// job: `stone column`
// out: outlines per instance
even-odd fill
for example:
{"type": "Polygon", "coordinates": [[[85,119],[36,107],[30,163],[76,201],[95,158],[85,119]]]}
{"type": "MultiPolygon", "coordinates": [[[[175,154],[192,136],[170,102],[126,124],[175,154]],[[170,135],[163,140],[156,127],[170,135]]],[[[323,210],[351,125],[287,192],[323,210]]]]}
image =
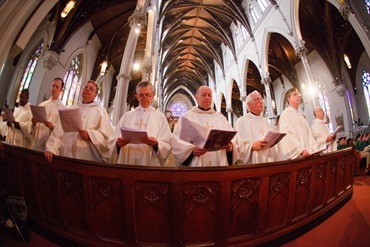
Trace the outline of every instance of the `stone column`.
{"type": "Polygon", "coordinates": [[[136,48],[138,37],[137,29],[145,25],[146,21],[146,14],[144,8],[137,8],[132,16],[129,17],[129,21],[131,29],[129,35],[126,45],[121,64],[120,71],[117,77],[117,84],[115,97],[114,101],[113,118],[113,123],[114,125],[118,122],[121,117],[127,110],[127,99],[128,87],[131,77],[131,71],[136,48]]]}
{"type": "MultiPolygon", "coordinates": [[[[308,61],[307,56],[307,48],[305,47],[305,43],[302,39],[301,42],[301,46],[296,49],[295,52],[297,56],[301,59],[306,75],[308,79],[308,87],[314,86],[313,85],[314,79],[311,68],[308,61]]],[[[313,108],[316,107],[316,103],[314,99],[314,95],[310,95],[312,100],[313,108]]]]}
{"type": "Polygon", "coordinates": [[[271,83],[271,79],[269,75],[269,72],[266,72],[266,77],[261,79],[261,83],[263,84],[265,88],[266,94],[267,99],[266,100],[267,104],[268,116],[269,121],[274,118],[274,112],[272,106],[272,101],[270,85],[271,83]]]}

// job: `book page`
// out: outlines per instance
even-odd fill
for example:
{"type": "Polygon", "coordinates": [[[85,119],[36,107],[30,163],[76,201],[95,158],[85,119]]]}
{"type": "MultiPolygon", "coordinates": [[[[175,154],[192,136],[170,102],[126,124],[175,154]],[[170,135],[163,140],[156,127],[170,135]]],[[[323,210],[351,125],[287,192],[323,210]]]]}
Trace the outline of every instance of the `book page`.
{"type": "Polygon", "coordinates": [[[221,149],[225,147],[233,138],[236,135],[237,131],[230,131],[226,130],[212,129],[209,133],[207,140],[204,146],[202,147],[209,151],[216,151],[221,149]]]}
{"type": "Polygon", "coordinates": [[[32,113],[33,117],[39,122],[43,123],[47,121],[47,117],[46,110],[44,106],[40,106],[30,105],[30,106],[32,113]]]}
{"type": "Polygon", "coordinates": [[[15,119],[13,114],[13,110],[9,108],[3,108],[4,111],[7,117],[7,121],[11,122],[11,123],[15,122],[15,119]]]}
{"type": "Polygon", "coordinates": [[[79,108],[75,108],[73,109],[59,109],[60,120],[63,128],[64,132],[78,132],[83,129],[81,113],[79,108]]]}
{"type": "Polygon", "coordinates": [[[286,133],[275,132],[273,131],[268,131],[264,137],[264,140],[267,141],[267,145],[262,149],[260,150],[265,150],[272,147],[278,143],[286,134],[286,133]]]}
{"type": "Polygon", "coordinates": [[[337,127],[333,133],[332,134],[332,135],[336,135],[339,131],[341,131],[343,127],[339,125],[338,127],[337,125],[337,127]]]}
{"type": "Polygon", "coordinates": [[[192,144],[199,147],[203,147],[206,141],[209,131],[210,130],[205,127],[200,125],[192,121],[187,118],[183,117],[182,120],[182,124],[180,134],[180,139],[184,141],[192,144]]]}
{"type": "Polygon", "coordinates": [[[329,145],[325,145],[321,147],[320,146],[318,150],[310,154],[313,155],[318,155],[324,151],[327,150],[328,146],[329,145]]]}
{"type": "Polygon", "coordinates": [[[146,131],[144,130],[137,129],[125,127],[121,127],[120,130],[122,138],[129,140],[129,143],[134,144],[141,144],[144,143],[140,140],[143,138],[147,138],[148,136],[146,131]]]}

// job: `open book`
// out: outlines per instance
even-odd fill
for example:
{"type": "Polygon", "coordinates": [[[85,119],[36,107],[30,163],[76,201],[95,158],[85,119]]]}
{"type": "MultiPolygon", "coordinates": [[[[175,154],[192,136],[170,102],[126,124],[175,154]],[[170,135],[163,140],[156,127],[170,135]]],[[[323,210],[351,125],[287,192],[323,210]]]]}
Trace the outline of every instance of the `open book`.
{"type": "Polygon", "coordinates": [[[227,145],[233,138],[237,132],[232,130],[209,129],[192,121],[187,118],[183,117],[182,120],[182,125],[180,133],[180,139],[184,141],[195,145],[199,147],[204,148],[209,151],[216,151],[221,149],[227,145]]]}
{"type": "Polygon", "coordinates": [[[265,150],[272,147],[278,143],[286,134],[287,133],[283,133],[272,131],[268,131],[264,137],[263,139],[268,142],[267,143],[267,145],[261,150],[265,150]]]}
{"type": "Polygon", "coordinates": [[[144,143],[140,140],[143,138],[147,138],[148,136],[146,131],[144,130],[137,129],[125,127],[121,127],[120,129],[122,138],[129,140],[130,144],[141,144],[144,143]]]}
{"type": "Polygon", "coordinates": [[[43,123],[47,121],[47,116],[45,106],[41,106],[31,105],[30,106],[32,113],[33,117],[39,122],[43,123]]]}
{"type": "Polygon", "coordinates": [[[7,119],[7,121],[11,122],[11,123],[15,122],[15,119],[13,114],[13,110],[9,108],[3,108],[4,111],[6,115],[7,119]]]}
{"type": "Polygon", "coordinates": [[[61,124],[64,132],[78,132],[82,129],[83,129],[81,113],[79,108],[74,108],[72,109],[60,109],[58,110],[59,112],[61,124]]]}
{"type": "Polygon", "coordinates": [[[336,135],[339,131],[341,131],[343,127],[340,125],[338,126],[337,127],[333,133],[332,134],[332,135],[336,135]]]}

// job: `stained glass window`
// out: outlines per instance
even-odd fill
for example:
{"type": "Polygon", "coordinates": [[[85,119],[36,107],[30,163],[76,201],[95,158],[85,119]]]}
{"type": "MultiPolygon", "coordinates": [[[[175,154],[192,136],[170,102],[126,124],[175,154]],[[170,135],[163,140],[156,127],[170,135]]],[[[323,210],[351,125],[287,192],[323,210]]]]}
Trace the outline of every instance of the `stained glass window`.
{"type": "Polygon", "coordinates": [[[38,60],[42,52],[43,48],[43,43],[41,43],[35,50],[32,55],[28,62],[23,75],[18,92],[17,98],[17,102],[18,101],[20,93],[23,89],[27,89],[30,87],[30,83],[34,73],[35,69],[37,65],[38,60]]]}
{"type": "Polygon", "coordinates": [[[365,4],[368,12],[369,15],[370,13],[370,0],[365,0],[365,4]]]}
{"type": "Polygon", "coordinates": [[[78,83],[80,78],[80,74],[81,54],[78,54],[71,62],[67,72],[64,78],[65,84],[65,88],[63,92],[62,99],[61,99],[63,103],[67,106],[73,105],[76,102],[74,101],[78,98],[76,96],[79,90],[79,86],[78,83]]]}
{"type": "Polygon", "coordinates": [[[185,104],[181,102],[174,102],[171,106],[171,108],[170,106],[171,112],[173,117],[179,117],[183,115],[184,113],[188,111],[188,110],[185,104]]]}
{"type": "Polygon", "coordinates": [[[370,115],[370,73],[365,71],[363,71],[362,76],[362,87],[363,85],[364,94],[367,106],[368,112],[370,115]]]}

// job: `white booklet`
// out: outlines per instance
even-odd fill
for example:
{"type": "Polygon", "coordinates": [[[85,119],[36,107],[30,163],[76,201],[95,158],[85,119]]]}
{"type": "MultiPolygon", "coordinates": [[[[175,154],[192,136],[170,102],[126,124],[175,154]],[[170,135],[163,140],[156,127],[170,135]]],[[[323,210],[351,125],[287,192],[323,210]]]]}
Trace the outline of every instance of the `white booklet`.
{"type": "Polygon", "coordinates": [[[285,138],[286,133],[282,133],[273,131],[268,131],[264,137],[264,140],[267,141],[267,145],[261,150],[265,150],[272,147],[278,143],[284,136],[285,138]]]}
{"type": "Polygon", "coordinates": [[[192,121],[187,118],[183,117],[182,120],[182,125],[180,133],[180,139],[184,141],[195,145],[199,147],[204,148],[209,151],[216,151],[221,149],[227,145],[233,138],[236,135],[237,131],[231,130],[209,129],[192,121]]]}
{"type": "Polygon", "coordinates": [[[41,106],[31,105],[30,106],[32,113],[33,117],[39,122],[43,123],[47,121],[47,116],[45,106],[41,106]]]}
{"type": "Polygon", "coordinates": [[[137,129],[126,127],[121,127],[120,129],[122,138],[129,140],[129,143],[134,144],[142,144],[142,138],[147,138],[148,136],[146,131],[144,130],[137,129]]]}
{"type": "Polygon", "coordinates": [[[343,127],[340,125],[338,126],[337,127],[333,133],[332,134],[332,135],[336,135],[339,131],[341,131],[343,127]]]}
{"type": "Polygon", "coordinates": [[[7,121],[11,122],[11,123],[15,122],[15,119],[13,114],[13,110],[9,108],[3,108],[4,111],[6,115],[7,119],[7,121]]]}
{"type": "Polygon", "coordinates": [[[81,113],[79,108],[74,108],[72,109],[59,109],[60,120],[63,128],[64,133],[65,132],[79,132],[79,130],[83,129],[81,113]]]}

